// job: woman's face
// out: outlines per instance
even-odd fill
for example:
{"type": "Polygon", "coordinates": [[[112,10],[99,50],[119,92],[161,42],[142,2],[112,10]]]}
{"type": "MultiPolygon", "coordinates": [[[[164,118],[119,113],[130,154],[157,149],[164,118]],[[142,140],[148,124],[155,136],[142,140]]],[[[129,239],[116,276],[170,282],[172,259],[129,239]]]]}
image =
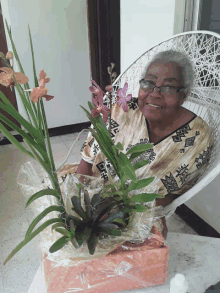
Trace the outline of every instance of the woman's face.
{"type": "MultiPolygon", "coordinates": [[[[141,89],[140,87],[138,99],[138,103],[139,107],[143,114],[148,120],[157,121],[162,121],[167,118],[174,118],[180,106],[182,105],[185,95],[183,92],[172,94],[166,94],[160,91],[156,88],[152,91],[148,89],[141,89]],[[148,104],[159,106],[160,107],[154,107],[148,104]]],[[[178,87],[182,86],[178,65],[177,63],[167,63],[163,64],[158,61],[150,66],[144,79],[148,81],[158,87],[165,86],[178,87]]]]}

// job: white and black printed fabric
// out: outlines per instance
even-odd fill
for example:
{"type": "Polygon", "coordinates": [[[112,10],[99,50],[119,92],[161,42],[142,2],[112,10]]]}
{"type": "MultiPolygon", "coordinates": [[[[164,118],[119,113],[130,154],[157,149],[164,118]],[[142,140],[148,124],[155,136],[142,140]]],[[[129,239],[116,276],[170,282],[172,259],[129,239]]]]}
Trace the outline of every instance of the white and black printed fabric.
{"type": "MultiPolygon", "coordinates": [[[[188,189],[193,186],[198,178],[203,172],[206,167],[210,157],[213,141],[210,128],[204,120],[200,117],[195,115],[191,120],[183,125],[154,145],[154,147],[133,160],[133,164],[143,160],[148,160],[150,163],[135,171],[139,180],[144,178],[155,177],[154,181],[149,185],[141,190],[141,192],[156,192],[163,196],[170,193],[180,195],[188,189]]],[[[115,143],[120,142],[124,148],[123,152],[125,153],[132,147],[139,144],[143,144],[152,143],[148,129],[148,123],[138,107],[135,107],[134,104],[130,104],[128,113],[124,113],[123,109],[115,103],[112,108],[112,116],[111,114],[112,123],[111,136],[115,143]]],[[[94,176],[108,179],[107,172],[107,168],[110,172],[110,174],[114,174],[114,169],[107,160],[104,160],[97,143],[94,139],[91,134],[89,134],[81,155],[84,160],[92,164],[92,169],[94,176]]]]}

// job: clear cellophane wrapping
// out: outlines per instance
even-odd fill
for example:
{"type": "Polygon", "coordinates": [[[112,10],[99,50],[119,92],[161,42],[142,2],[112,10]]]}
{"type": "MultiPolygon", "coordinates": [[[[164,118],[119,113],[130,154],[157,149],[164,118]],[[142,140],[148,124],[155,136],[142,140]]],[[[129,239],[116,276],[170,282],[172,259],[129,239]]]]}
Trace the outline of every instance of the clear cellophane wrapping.
{"type": "MultiPolygon", "coordinates": [[[[102,258],[121,245],[125,242],[135,243],[137,245],[143,243],[148,238],[158,238],[157,235],[150,233],[152,227],[157,220],[164,216],[164,210],[162,206],[155,207],[155,200],[144,204],[149,208],[146,212],[140,213],[134,213],[128,227],[122,231],[121,236],[110,236],[98,241],[94,255],[90,255],[86,243],[76,249],[70,241],[61,249],[54,253],[50,253],[49,250],[53,243],[61,237],[61,234],[53,230],[53,233],[50,226],[43,230],[40,234],[40,246],[43,253],[46,254],[47,259],[53,262],[53,267],[64,266],[62,267],[76,266],[92,259],[102,258]]],[[[58,172],[58,178],[66,212],[70,215],[78,216],[72,209],[71,197],[78,194],[78,189],[76,183],[82,183],[84,188],[88,191],[90,198],[101,190],[104,185],[103,179],[88,176],[84,176],[70,173],[63,174],[58,172]]],[[[27,201],[34,193],[46,188],[53,188],[47,174],[37,161],[30,161],[21,166],[18,176],[17,181],[27,201]]],[[[39,198],[32,202],[29,207],[33,210],[35,217],[51,205],[61,205],[53,195],[48,195],[39,198]]],[[[50,219],[59,217],[60,216],[58,212],[51,212],[40,221],[38,226],[50,219]]],[[[129,193],[130,196],[140,193],[140,190],[136,190],[129,193]]],[[[84,207],[83,195],[80,200],[83,207],[84,207]]],[[[166,241],[163,239],[163,245],[167,245],[166,241]]],[[[155,189],[150,192],[158,193],[155,189]]]]}

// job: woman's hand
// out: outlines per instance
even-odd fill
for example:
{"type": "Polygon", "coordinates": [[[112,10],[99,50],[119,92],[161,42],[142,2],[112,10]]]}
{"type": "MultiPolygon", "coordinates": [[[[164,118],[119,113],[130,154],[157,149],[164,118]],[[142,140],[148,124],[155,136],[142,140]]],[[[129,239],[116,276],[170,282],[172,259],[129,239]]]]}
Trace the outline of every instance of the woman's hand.
{"type": "Polygon", "coordinates": [[[78,174],[90,176],[93,176],[92,168],[92,164],[91,164],[87,162],[82,159],[81,160],[81,161],[77,169],[76,173],[78,174]]]}
{"type": "MultiPolygon", "coordinates": [[[[164,207],[170,204],[174,199],[173,194],[168,194],[163,198],[156,198],[156,206],[162,206],[164,207]]],[[[158,230],[159,228],[159,234],[160,232],[165,240],[166,240],[168,232],[168,228],[167,228],[165,216],[161,218],[160,218],[157,224],[159,225],[158,230]]],[[[151,231],[151,233],[155,232],[154,226],[151,231]]]]}
{"type": "Polygon", "coordinates": [[[163,225],[162,232],[163,237],[166,241],[167,238],[168,230],[166,223],[166,221],[165,216],[161,218],[162,224],[163,225]]]}

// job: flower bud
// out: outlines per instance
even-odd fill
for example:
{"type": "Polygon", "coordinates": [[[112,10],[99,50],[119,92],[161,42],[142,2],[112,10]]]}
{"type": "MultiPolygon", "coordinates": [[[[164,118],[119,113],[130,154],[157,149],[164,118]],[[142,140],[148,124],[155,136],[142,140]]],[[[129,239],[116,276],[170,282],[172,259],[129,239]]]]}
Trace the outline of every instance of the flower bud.
{"type": "Polygon", "coordinates": [[[105,89],[107,92],[111,92],[113,88],[112,85],[109,85],[105,87],[105,89]]]}
{"type": "Polygon", "coordinates": [[[115,72],[113,72],[111,76],[113,80],[115,80],[117,76],[117,73],[115,72]]]}
{"type": "Polygon", "coordinates": [[[115,65],[114,63],[111,63],[111,68],[113,69],[115,65]]]}
{"type": "Polygon", "coordinates": [[[112,70],[112,68],[110,67],[107,68],[109,74],[111,74],[112,70]]]}
{"type": "Polygon", "coordinates": [[[8,53],[7,51],[6,58],[7,59],[13,59],[13,57],[14,57],[12,52],[10,50],[8,53]]]}

